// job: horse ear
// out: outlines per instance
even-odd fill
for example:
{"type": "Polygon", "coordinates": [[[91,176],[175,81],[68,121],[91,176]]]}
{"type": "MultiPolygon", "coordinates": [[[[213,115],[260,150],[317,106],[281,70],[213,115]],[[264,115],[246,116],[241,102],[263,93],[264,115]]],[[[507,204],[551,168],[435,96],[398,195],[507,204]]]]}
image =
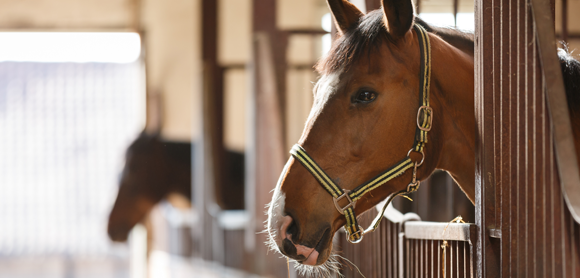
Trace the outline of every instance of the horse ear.
{"type": "Polygon", "coordinates": [[[327,0],[327,3],[335,20],[336,25],[337,29],[340,34],[344,34],[348,28],[360,19],[364,15],[357,7],[346,0],[327,0]]]}
{"type": "Polygon", "coordinates": [[[414,20],[414,6],[412,0],[382,0],[382,7],[384,15],[384,19],[387,29],[390,34],[395,40],[403,37],[412,27],[414,20]]]}

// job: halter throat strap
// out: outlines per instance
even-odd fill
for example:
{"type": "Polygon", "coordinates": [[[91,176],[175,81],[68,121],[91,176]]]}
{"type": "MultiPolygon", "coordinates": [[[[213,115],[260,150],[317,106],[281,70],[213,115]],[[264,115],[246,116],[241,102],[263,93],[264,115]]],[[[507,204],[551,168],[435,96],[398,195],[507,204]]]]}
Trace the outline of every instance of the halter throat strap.
{"type": "Polygon", "coordinates": [[[345,190],[336,185],[333,181],[299,144],[294,145],[290,152],[294,158],[298,160],[317,180],[330,195],[332,195],[335,206],[339,212],[345,216],[346,220],[345,229],[347,233],[347,240],[352,243],[357,243],[361,241],[364,234],[374,231],[379,225],[385,211],[387,207],[396,196],[406,194],[417,190],[420,184],[416,177],[417,168],[423,163],[424,157],[424,148],[427,141],[427,132],[430,131],[432,125],[433,111],[429,104],[429,91],[431,67],[431,61],[430,44],[427,32],[422,26],[415,24],[414,28],[417,34],[420,48],[421,62],[419,77],[420,82],[419,99],[419,106],[417,114],[417,126],[413,145],[406,157],[383,172],[370,180],[358,186],[352,190],[345,190]],[[413,168],[413,179],[405,189],[390,195],[382,210],[373,221],[370,227],[364,230],[358,224],[355,212],[356,202],[367,193],[375,189],[406,172],[409,168],[413,168]],[[409,156],[411,152],[417,152],[422,154],[422,159],[419,161],[413,161],[409,156]],[[345,205],[340,205],[345,203],[345,199],[349,203],[345,205]]]}

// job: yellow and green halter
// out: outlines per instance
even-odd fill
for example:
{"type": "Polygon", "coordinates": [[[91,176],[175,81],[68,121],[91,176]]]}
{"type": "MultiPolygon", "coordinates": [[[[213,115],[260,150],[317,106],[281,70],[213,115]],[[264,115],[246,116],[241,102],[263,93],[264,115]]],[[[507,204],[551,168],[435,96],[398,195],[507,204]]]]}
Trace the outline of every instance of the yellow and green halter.
{"type": "Polygon", "coordinates": [[[433,111],[429,104],[429,91],[431,67],[430,43],[427,32],[422,26],[415,24],[414,27],[417,33],[419,41],[421,59],[420,82],[420,106],[417,113],[417,125],[413,147],[409,151],[406,157],[377,176],[352,190],[344,190],[337,186],[332,180],[312,158],[307,153],[299,144],[294,145],[290,152],[317,180],[332,196],[335,206],[339,212],[345,216],[346,220],[345,229],[347,233],[347,240],[352,243],[359,243],[362,239],[364,234],[374,231],[378,226],[388,205],[397,196],[409,193],[417,190],[420,183],[416,178],[416,169],[423,163],[424,157],[424,148],[427,141],[427,132],[431,129],[432,123],[433,111]],[[401,175],[410,168],[413,168],[413,179],[406,189],[400,191],[390,195],[381,212],[373,221],[370,227],[364,230],[358,224],[354,210],[356,203],[363,195],[384,184],[390,180],[401,175]],[[422,159],[418,162],[414,162],[409,156],[411,152],[417,152],[422,154],[422,159]],[[347,206],[341,207],[338,202],[346,198],[348,202],[347,206]]]}

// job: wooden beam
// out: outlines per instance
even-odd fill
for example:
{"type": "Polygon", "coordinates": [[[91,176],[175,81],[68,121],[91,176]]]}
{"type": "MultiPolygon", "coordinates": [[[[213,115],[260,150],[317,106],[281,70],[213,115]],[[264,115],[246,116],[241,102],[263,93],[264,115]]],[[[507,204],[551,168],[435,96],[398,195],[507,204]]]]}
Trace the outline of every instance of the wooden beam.
{"type": "Polygon", "coordinates": [[[416,14],[418,15],[420,14],[421,4],[421,0],[416,0],[416,14]]]}
{"type": "Polygon", "coordinates": [[[453,0],[453,8],[454,22],[454,26],[457,27],[457,20],[459,1],[457,0],[453,0]]]}
{"type": "Polygon", "coordinates": [[[215,219],[208,211],[217,208],[219,203],[221,176],[219,172],[222,166],[223,150],[223,70],[217,65],[217,1],[211,0],[201,0],[202,41],[203,82],[202,99],[202,122],[201,139],[196,144],[196,155],[194,159],[194,170],[196,179],[193,186],[194,198],[194,205],[198,207],[200,224],[194,240],[198,252],[204,260],[220,260],[223,256],[223,248],[216,248],[216,243],[221,239],[215,235],[215,219]]]}
{"type": "Polygon", "coordinates": [[[331,33],[321,29],[291,29],[289,30],[285,30],[285,32],[291,35],[302,35],[300,34],[309,35],[323,35],[331,33]]]}
{"type": "Polygon", "coordinates": [[[567,10],[567,0],[562,0],[561,15],[561,37],[563,41],[568,42],[568,37],[567,10]]]}
{"type": "Polygon", "coordinates": [[[374,10],[381,8],[381,1],[379,0],[365,0],[366,10],[367,13],[374,10]]]}
{"type": "Polygon", "coordinates": [[[250,136],[246,150],[246,209],[251,216],[251,221],[246,232],[246,252],[253,254],[251,260],[252,272],[260,275],[276,277],[286,277],[288,273],[286,262],[273,252],[268,252],[265,243],[268,234],[260,233],[264,228],[265,215],[264,210],[265,205],[271,201],[272,191],[283,168],[287,153],[285,141],[285,112],[286,72],[287,68],[286,55],[289,33],[277,29],[276,8],[277,1],[267,0],[253,0],[253,36],[251,68],[252,85],[250,106],[247,110],[252,112],[249,121],[250,128],[246,131],[250,136]]]}
{"type": "Polygon", "coordinates": [[[286,81],[286,70],[287,64],[286,59],[286,55],[288,44],[288,33],[282,31],[277,28],[277,20],[276,13],[277,1],[267,0],[253,0],[253,33],[265,32],[271,40],[275,67],[276,87],[279,96],[278,98],[280,109],[282,113],[282,124],[283,140],[285,140],[285,123],[286,81]]]}
{"type": "Polygon", "coordinates": [[[204,108],[204,117],[210,117],[209,125],[204,132],[208,132],[211,139],[207,144],[211,144],[211,153],[213,166],[214,168],[213,173],[214,179],[213,187],[214,201],[223,208],[225,205],[222,200],[222,182],[220,169],[223,169],[224,146],[223,133],[223,69],[220,68],[217,61],[217,27],[218,23],[217,8],[217,1],[211,0],[203,0],[202,5],[202,59],[204,66],[204,91],[205,89],[204,98],[207,98],[208,106],[204,108]]]}

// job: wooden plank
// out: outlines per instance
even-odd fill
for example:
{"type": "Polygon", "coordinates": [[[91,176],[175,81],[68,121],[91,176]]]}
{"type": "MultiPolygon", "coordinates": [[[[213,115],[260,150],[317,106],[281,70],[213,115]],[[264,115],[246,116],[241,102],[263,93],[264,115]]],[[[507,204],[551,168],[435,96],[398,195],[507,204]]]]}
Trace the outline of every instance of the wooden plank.
{"type": "Polygon", "coordinates": [[[499,46],[494,35],[499,29],[498,18],[500,10],[497,3],[498,0],[486,1],[479,1],[475,2],[475,80],[475,109],[477,129],[476,144],[476,198],[476,223],[479,228],[477,247],[477,254],[476,273],[477,277],[500,277],[500,259],[498,255],[500,251],[500,241],[490,237],[490,230],[501,229],[499,213],[496,209],[500,206],[497,198],[499,194],[495,192],[499,190],[499,171],[502,167],[496,167],[501,161],[494,146],[499,133],[494,119],[500,116],[499,106],[500,100],[487,92],[498,91],[498,83],[494,82],[495,75],[499,73],[499,63],[495,63],[494,58],[499,46]]]}

